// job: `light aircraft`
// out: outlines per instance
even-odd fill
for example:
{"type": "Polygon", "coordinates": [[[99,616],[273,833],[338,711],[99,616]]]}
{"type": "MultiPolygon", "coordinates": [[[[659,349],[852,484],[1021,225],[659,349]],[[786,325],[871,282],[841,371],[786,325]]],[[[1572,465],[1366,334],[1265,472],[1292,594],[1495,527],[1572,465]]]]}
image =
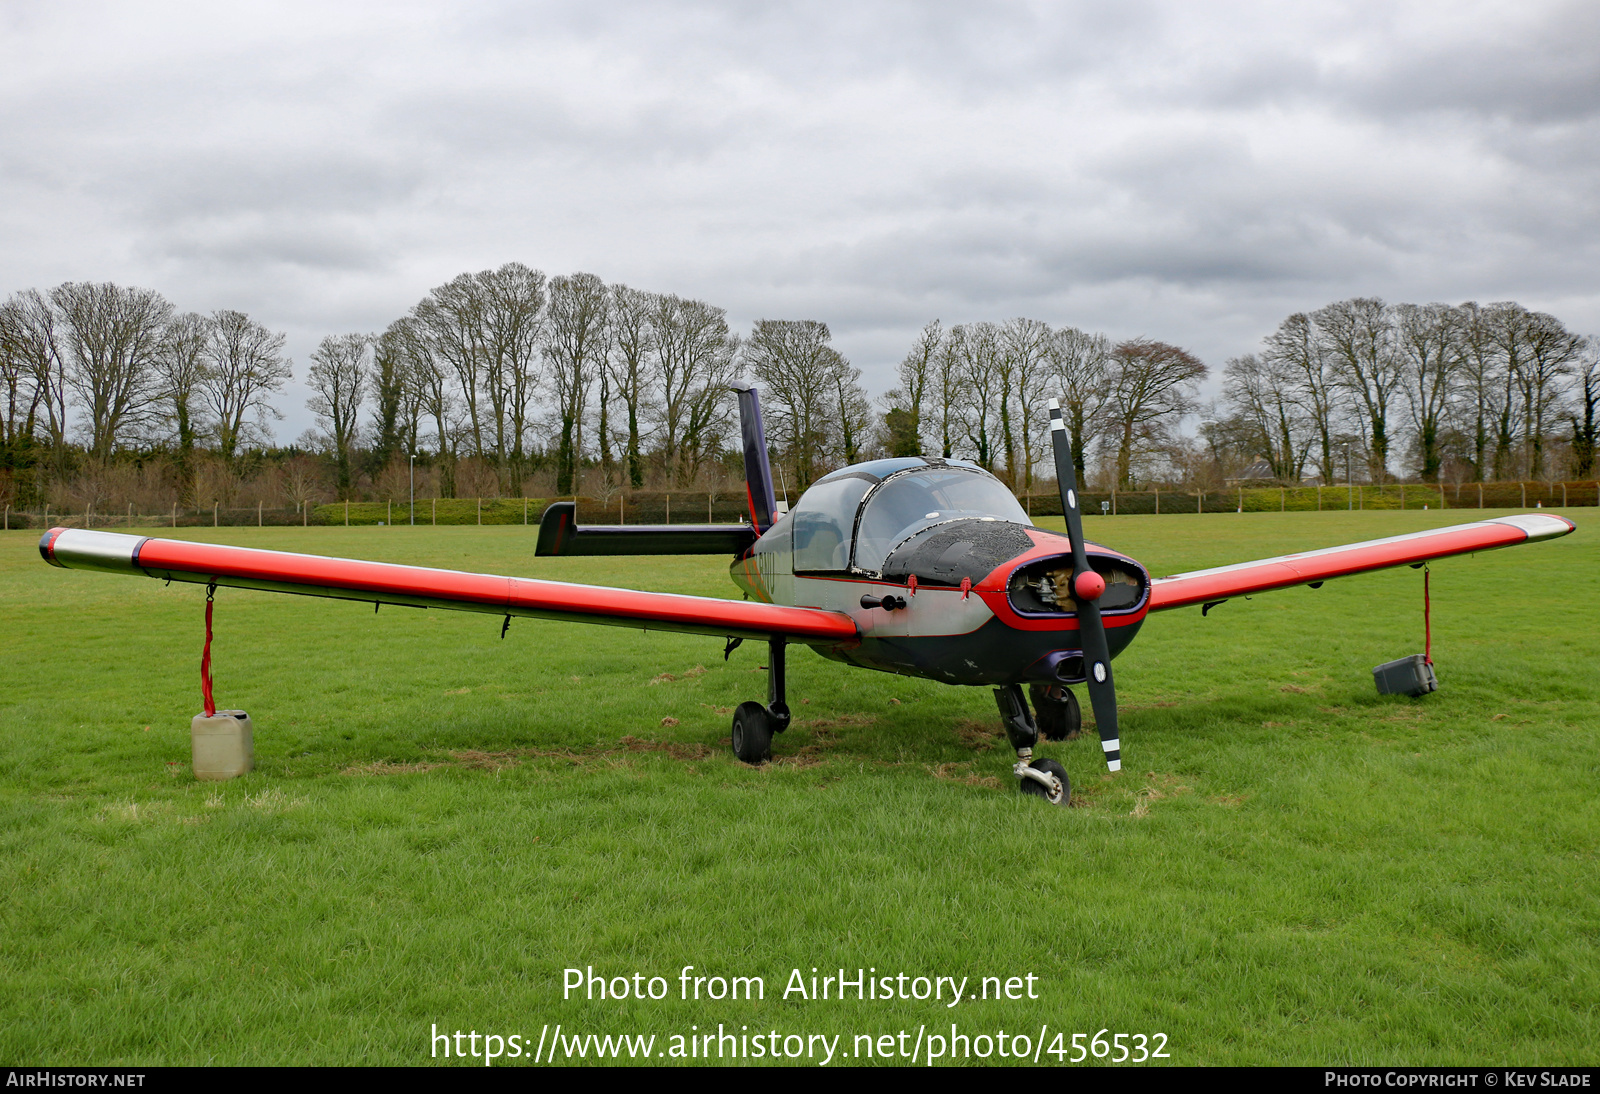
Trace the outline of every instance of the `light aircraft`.
{"type": "Polygon", "coordinates": [[[1522,514],[1158,578],[1133,558],[1085,540],[1064,423],[1052,400],[1049,424],[1067,534],[1036,528],[1006,486],[972,462],[922,457],[883,459],[846,467],[816,481],[786,513],[776,504],[756,388],[738,385],[749,519],[746,525],[580,526],[573,502],[549,505],[540,526],[535,555],[732,554],[731,575],[746,597],[739,601],[426,568],[74,529],[52,528],[40,541],[44,560],[60,567],[142,575],[167,580],[433,608],[544,618],[725,637],[725,655],[748,638],[769,643],[767,701],[741,703],[733,714],[731,741],[737,758],[752,765],[770,759],[772,736],[787,729],[786,647],[797,643],[842,663],[953,684],[992,687],[1022,791],[1064,806],[1071,798],[1067,772],[1056,760],[1032,758],[1040,735],[1055,740],[1077,733],[1082,717],[1070,685],[1086,684],[1108,768],[1121,768],[1112,660],[1135,639],[1148,614],[1293,586],[1560,536],[1574,530],[1570,520],[1547,514],[1522,514]]]}

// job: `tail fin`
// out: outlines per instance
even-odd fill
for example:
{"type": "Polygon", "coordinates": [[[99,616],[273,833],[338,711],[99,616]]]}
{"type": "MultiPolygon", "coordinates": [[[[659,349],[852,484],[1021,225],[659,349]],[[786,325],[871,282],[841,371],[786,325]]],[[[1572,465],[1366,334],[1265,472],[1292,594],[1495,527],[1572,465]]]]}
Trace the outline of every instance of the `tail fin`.
{"type": "Polygon", "coordinates": [[[760,532],[765,532],[775,521],[775,495],[759,405],[757,388],[747,383],[740,382],[730,385],[737,394],[740,409],[743,455],[749,507],[753,526],[760,532]]]}

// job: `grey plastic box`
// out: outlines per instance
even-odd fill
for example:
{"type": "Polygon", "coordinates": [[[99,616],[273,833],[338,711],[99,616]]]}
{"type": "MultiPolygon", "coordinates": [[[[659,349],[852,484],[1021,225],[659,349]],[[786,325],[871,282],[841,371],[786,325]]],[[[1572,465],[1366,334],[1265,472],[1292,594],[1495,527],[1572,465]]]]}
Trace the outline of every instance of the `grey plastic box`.
{"type": "Polygon", "coordinates": [[[1421,653],[1383,664],[1374,668],[1373,673],[1377,689],[1380,694],[1399,694],[1417,697],[1438,690],[1438,681],[1433,667],[1421,653]]]}

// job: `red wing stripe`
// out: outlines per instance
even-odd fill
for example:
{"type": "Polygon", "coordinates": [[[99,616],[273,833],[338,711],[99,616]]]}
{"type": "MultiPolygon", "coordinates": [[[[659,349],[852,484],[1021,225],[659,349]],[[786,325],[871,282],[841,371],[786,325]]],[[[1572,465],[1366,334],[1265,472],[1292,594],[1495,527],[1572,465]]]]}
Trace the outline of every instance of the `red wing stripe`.
{"type": "MultiPolygon", "coordinates": [[[[132,549],[119,542],[133,537],[113,536],[122,572],[142,572],[160,578],[298,593],[530,616],[548,616],[577,621],[708,634],[744,636],[786,635],[798,640],[850,641],[857,637],[857,627],[847,615],[826,610],[558,582],[152,538],[139,543],[136,569],[129,558],[132,549]]],[[[70,535],[87,562],[102,533],[74,531],[70,535]]],[[[75,559],[53,550],[53,560],[75,569],[75,559]]]]}
{"type": "Polygon", "coordinates": [[[1547,515],[1524,514],[1266,559],[1154,579],[1150,592],[1150,611],[1158,611],[1345,576],[1565,535],[1575,528],[1566,518],[1547,515]]]}

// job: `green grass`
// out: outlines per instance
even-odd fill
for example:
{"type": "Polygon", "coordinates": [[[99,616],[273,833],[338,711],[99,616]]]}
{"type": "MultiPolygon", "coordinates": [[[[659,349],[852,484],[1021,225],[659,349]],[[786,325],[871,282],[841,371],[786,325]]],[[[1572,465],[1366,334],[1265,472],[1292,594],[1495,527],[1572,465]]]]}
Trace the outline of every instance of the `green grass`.
{"type": "MultiPolygon", "coordinates": [[[[218,700],[255,718],[257,771],[229,784],[197,784],[188,773],[188,720],[197,708],[202,590],[44,566],[32,532],[0,536],[0,1052],[9,1064],[416,1063],[429,1061],[429,1026],[537,1037],[546,1022],[574,1032],[688,1034],[689,1026],[846,1035],[932,1029],[1165,1033],[1175,1064],[1595,1063],[1600,1036],[1600,807],[1600,550],[1593,513],[1578,509],[1579,531],[1562,540],[1434,564],[1434,653],[1443,690],[1420,701],[1374,694],[1371,666],[1421,649],[1421,574],[1407,569],[1229,602],[1203,620],[1196,609],[1154,616],[1118,666],[1126,772],[1107,777],[1093,736],[1043,749],[1066,763],[1081,807],[1063,811],[1017,794],[990,694],[851,669],[794,649],[789,684],[797,719],[765,769],[739,765],[725,746],[731,707],[764,694],[764,647],[749,642],[724,665],[719,640],[517,620],[502,643],[498,618],[221,590],[214,660],[218,700]],[[941,975],[1038,975],[1038,1000],[938,1003],[782,1000],[791,969],[941,975]],[[563,968],[666,977],[667,1001],[562,1001],[563,968]],[[679,968],[765,978],[765,1001],[678,1001],[679,968]]],[[[180,529],[193,539],[731,597],[735,593],[718,558],[532,559],[532,527],[180,529]]],[[[1445,524],[1479,515],[1432,511],[1095,518],[1089,532],[1165,573],[1445,524]]]]}

